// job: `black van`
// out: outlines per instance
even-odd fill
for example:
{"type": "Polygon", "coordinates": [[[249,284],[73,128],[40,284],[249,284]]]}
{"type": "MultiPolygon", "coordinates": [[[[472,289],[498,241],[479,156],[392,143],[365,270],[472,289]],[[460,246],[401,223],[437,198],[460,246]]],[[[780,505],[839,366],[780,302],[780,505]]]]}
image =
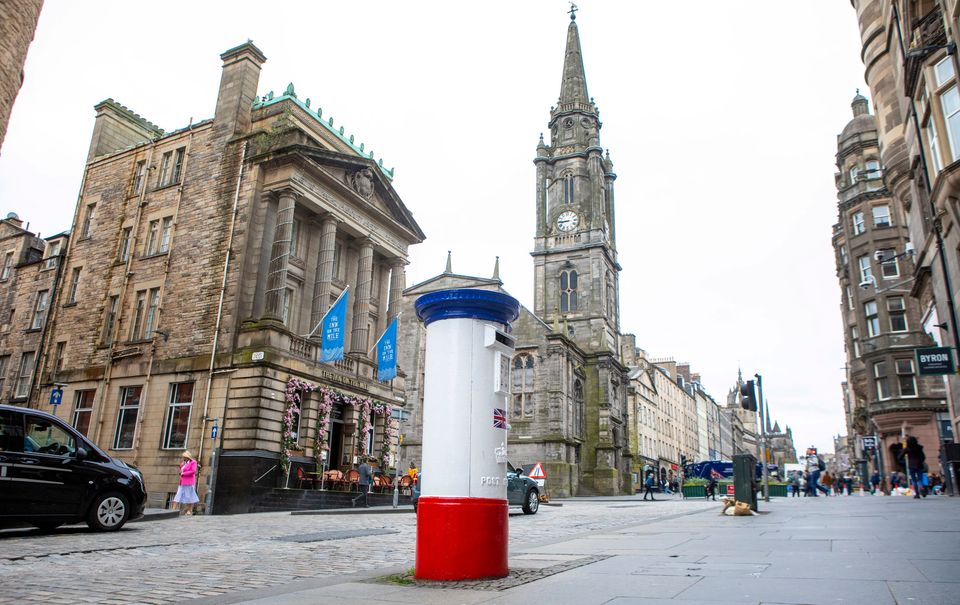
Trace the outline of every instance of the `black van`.
{"type": "Polygon", "coordinates": [[[64,524],[85,521],[93,530],[114,531],[123,526],[126,521],[142,516],[147,497],[142,475],[137,469],[107,455],[75,430],[52,415],[41,411],[16,406],[0,405],[0,526],[26,522],[47,531],[64,524]]]}

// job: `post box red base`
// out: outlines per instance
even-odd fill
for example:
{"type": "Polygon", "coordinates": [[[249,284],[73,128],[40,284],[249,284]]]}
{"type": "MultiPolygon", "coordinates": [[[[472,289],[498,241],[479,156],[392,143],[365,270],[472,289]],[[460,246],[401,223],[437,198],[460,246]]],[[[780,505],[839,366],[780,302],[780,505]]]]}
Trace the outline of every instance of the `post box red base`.
{"type": "Polygon", "coordinates": [[[505,577],[508,573],[508,506],[506,500],[479,498],[453,497],[421,497],[418,502],[415,577],[419,579],[440,580],[461,580],[505,577]]]}

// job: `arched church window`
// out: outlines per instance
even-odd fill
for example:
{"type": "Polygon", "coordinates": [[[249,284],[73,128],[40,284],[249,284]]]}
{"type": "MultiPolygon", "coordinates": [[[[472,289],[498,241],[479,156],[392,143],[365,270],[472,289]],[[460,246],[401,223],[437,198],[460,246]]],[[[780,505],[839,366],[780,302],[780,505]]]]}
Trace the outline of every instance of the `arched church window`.
{"type": "Polygon", "coordinates": [[[572,173],[565,173],[562,178],[564,191],[564,204],[570,204],[574,203],[574,177],[572,173]]]}
{"type": "Polygon", "coordinates": [[[585,432],[585,420],[584,399],[583,386],[581,381],[578,379],[574,381],[574,409],[573,428],[577,436],[583,436],[585,432]]]}
{"type": "Polygon", "coordinates": [[[561,271],[559,280],[560,292],[560,312],[577,311],[577,299],[578,277],[577,271],[573,270],[561,271]]]}
{"type": "Polygon", "coordinates": [[[514,357],[512,377],[513,385],[512,391],[513,395],[513,408],[512,413],[514,417],[532,416],[534,404],[534,360],[531,354],[520,354],[514,357]]]}

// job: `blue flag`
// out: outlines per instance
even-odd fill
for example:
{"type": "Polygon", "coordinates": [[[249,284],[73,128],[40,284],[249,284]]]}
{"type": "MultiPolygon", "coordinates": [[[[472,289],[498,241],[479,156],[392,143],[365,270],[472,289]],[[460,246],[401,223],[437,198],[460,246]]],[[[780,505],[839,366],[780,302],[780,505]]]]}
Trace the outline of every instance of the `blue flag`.
{"type": "Polygon", "coordinates": [[[397,333],[397,319],[396,316],[376,343],[378,368],[378,380],[383,381],[388,381],[396,377],[397,373],[396,347],[397,333]]]}
{"type": "Polygon", "coordinates": [[[347,303],[348,299],[348,289],[345,289],[341,295],[324,316],[321,322],[321,348],[320,361],[325,362],[340,360],[344,358],[344,344],[347,303]]]}

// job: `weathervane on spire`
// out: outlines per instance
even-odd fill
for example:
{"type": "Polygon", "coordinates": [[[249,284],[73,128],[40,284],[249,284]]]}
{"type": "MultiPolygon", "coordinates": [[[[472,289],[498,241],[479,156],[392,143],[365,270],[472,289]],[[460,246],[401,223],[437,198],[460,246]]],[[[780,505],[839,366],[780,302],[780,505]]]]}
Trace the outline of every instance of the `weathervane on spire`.
{"type": "Polygon", "coordinates": [[[568,12],[572,21],[576,20],[576,13],[578,9],[578,8],[575,3],[571,2],[570,3],[571,8],[568,12]]]}

